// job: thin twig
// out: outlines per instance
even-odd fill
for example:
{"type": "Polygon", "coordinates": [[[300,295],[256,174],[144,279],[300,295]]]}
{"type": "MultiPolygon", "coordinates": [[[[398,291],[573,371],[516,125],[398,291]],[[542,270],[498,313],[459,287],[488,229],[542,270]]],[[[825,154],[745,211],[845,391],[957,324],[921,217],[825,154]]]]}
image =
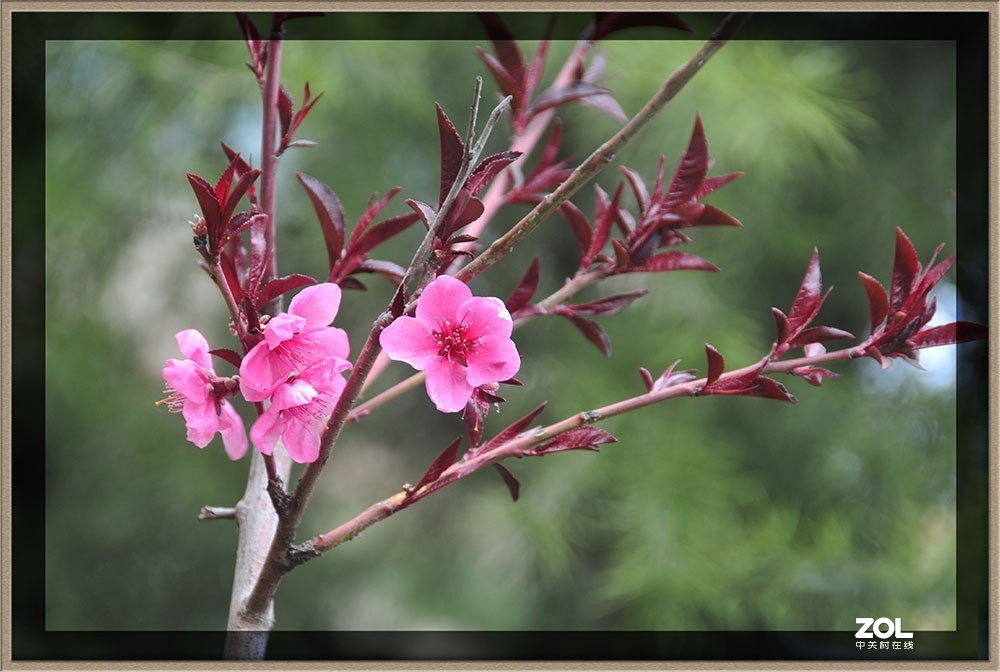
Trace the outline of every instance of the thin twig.
{"type": "Polygon", "coordinates": [[[215,520],[232,519],[236,519],[236,508],[233,507],[203,506],[198,516],[198,520],[203,521],[215,520]]]}

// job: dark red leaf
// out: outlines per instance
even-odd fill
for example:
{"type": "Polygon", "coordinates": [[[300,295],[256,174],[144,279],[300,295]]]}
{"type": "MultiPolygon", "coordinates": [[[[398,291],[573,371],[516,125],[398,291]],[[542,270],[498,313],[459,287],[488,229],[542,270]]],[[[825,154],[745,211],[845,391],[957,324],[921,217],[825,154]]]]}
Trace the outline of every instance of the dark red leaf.
{"type": "Polygon", "coordinates": [[[481,439],[484,426],[483,419],[483,415],[478,404],[470,398],[462,412],[462,418],[466,428],[468,443],[470,450],[478,446],[481,439]]]}
{"type": "Polygon", "coordinates": [[[610,90],[604,87],[581,81],[576,81],[565,85],[554,85],[538,95],[532,103],[531,112],[533,114],[590,96],[610,94],[610,90]]]}
{"type": "Polygon", "coordinates": [[[232,179],[237,167],[237,159],[233,158],[224,170],[222,174],[214,186],[214,191],[216,198],[221,205],[227,203],[230,189],[232,183],[232,179]]]}
{"type": "MultiPolygon", "coordinates": [[[[955,263],[956,255],[952,256],[942,261],[938,265],[933,265],[933,258],[928,265],[928,269],[920,281],[917,294],[925,295],[939,283],[955,263]]],[[[939,246],[938,250],[942,249],[939,246]]]]}
{"type": "Polygon", "coordinates": [[[708,226],[725,226],[742,227],[741,221],[711,205],[704,204],[701,214],[694,220],[689,223],[689,226],[695,227],[708,226]]]}
{"type": "Polygon", "coordinates": [[[507,151],[489,156],[482,160],[470,176],[466,184],[466,188],[471,195],[476,195],[506,167],[518,159],[523,153],[518,151],[507,151]]]}
{"type": "Polygon", "coordinates": [[[639,174],[635,171],[622,165],[621,170],[629,183],[634,195],[639,208],[640,215],[644,214],[649,207],[650,197],[644,182],[639,174]]]}
{"type": "Polygon", "coordinates": [[[449,246],[451,246],[466,243],[471,243],[477,241],[479,237],[469,234],[460,234],[450,237],[447,242],[449,246]]]}
{"type": "Polygon", "coordinates": [[[230,221],[223,237],[223,243],[238,235],[248,228],[266,222],[267,215],[263,213],[256,213],[242,212],[236,214],[230,221]]]}
{"type": "Polygon", "coordinates": [[[639,368],[640,375],[643,380],[644,386],[647,392],[651,392],[653,388],[654,384],[654,380],[651,373],[644,367],[639,368]]]}
{"type": "Polygon", "coordinates": [[[798,403],[797,398],[789,392],[785,386],[778,382],[770,378],[764,377],[759,377],[751,388],[746,391],[739,393],[743,396],[748,396],[766,398],[796,404],[798,403]]]}
{"type": "Polygon", "coordinates": [[[220,264],[224,279],[233,297],[237,297],[241,296],[242,292],[240,285],[239,274],[236,267],[235,258],[231,255],[223,252],[220,256],[220,264]]]}
{"type": "Polygon", "coordinates": [[[260,308],[268,304],[278,297],[290,291],[309,285],[315,284],[316,280],[309,276],[301,274],[292,274],[271,280],[264,285],[254,302],[256,308],[260,308]]]}
{"type": "Polygon", "coordinates": [[[369,199],[368,205],[362,215],[359,219],[352,233],[348,246],[349,249],[354,246],[359,238],[394,196],[400,191],[399,186],[390,190],[383,197],[376,199],[373,193],[369,199]]]}
{"type": "Polygon", "coordinates": [[[187,173],[187,177],[197,198],[207,228],[211,239],[217,239],[221,225],[220,218],[220,205],[212,185],[200,177],[191,173],[187,173]]]}
{"type": "Polygon", "coordinates": [[[961,321],[935,327],[919,332],[909,339],[909,343],[916,349],[967,342],[986,339],[988,335],[988,327],[977,323],[961,321]]]}
{"type": "Polygon", "coordinates": [[[353,277],[349,276],[341,279],[336,283],[343,289],[346,290],[367,291],[367,286],[359,280],[353,277]]]}
{"type": "Polygon", "coordinates": [[[519,498],[520,483],[510,470],[503,465],[495,462],[492,466],[496,470],[503,480],[508,489],[513,501],[517,502],[519,498]]]}
{"type": "Polygon", "coordinates": [[[491,54],[478,47],[477,46],[476,52],[490,71],[501,90],[504,95],[509,95],[513,97],[512,103],[515,107],[519,106],[522,98],[521,91],[521,84],[511,73],[507,71],[498,59],[491,54]]]}
{"type": "Polygon", "coordinates": [[[554,310],[554,312],[566,318],[596,347],[601,351],[604,356],[610,358],[612,350],[610,340],[607,334],[600,325],[577,315],[565,306],[557,306],[554,310]]]}
{"type": "Polygon", "coordinates": [[[438,120],[441,155],[440,187],[439,194],[439,204],[443,203],[450,189],[460,170],[465,149],[464,144],[455,127],[442,108],[436,104],[438,120]]]}
{"type": "Polygon", "coordinates": [[[429,229],[436,216],[436,209],[432,206],[423,202],[413,199],[407,199],[405,202],[419,217],[423,222],[426,229],[429,229]]]}
{"type": "Polygon", "coordinates": [[[680,384],[686,383],[695,380],[697,377],[695,370],[674,371],[681,360],[677,360],[673,362],[655,382],[653,386],[653,391],[658,391],[680,384]]]}
{"type": "Polygon", "coordinates": [[[916,252],[911,242],[901,228],[896,227],[896,245],[888,313],[893,314],[900,308],[913,289],[915,281],[920,272],[920,266],[916,252]]]}
{"type": "Polygon", "coordinates": [[[838,377],[841,375],[821,367],[805,366],[794,368],[791,373],[802,378],[807,382],[817,387],[821,386],[824,378],[838,377]]]}
{"type": "Polygon", "coordinates": [[[515,80],[519,82],[523,81],[524,69],[521,53],[514,39],[514,35],[498,14],[491,12],[479,12],[478,16],[484,27],[488,36],[492,43],[497,54],[499,61],[515,80]]]}
{"type": "Polygon", "coordinates": [[[339,199],[330,187],[305,173],[297,172],[296,176],[305,189],[311,201],[320,223],[327,251],[330,269],[334,268],[341,258],[345,237],[345,215],[339,199]]]}
{"type": "Polygon", "coordinates": [[[538,166],[543,166],[547,167],[555,164],[562,138],[563,130],[563,126],[560,118],[555,118],[552,123],[552,129],[542,153],[538,161],[538,166]]]}
{"type": "Polygon", "coordinates": [[[700,115],[696,119],[694,130],[687,149],[674,175],[664,200],[663,208],[669,211],[693,199],[704,179],[708,168],[709,159],[708,148],[700,115]]]}
{"type": "Polygon", "coordinates": [[[559,211],[566,219],[569,224],[580,250],[581,260],[584,258],[590,246],[592,236],[590,222],[582,212],[574,205],[569,201],[565,201],[559,207],[559,211]]]}
{"type": "Polygon", "coordinates": [[[695,193],[694,200],[700,201],[713,192],[732,181],[744,175],[744,172],[735,172],[729,174],[718,176],[709,177],[705,178],[695,193]]]}
{"type": "Polygon", "coordinates": [[[578,100],[579,104],[602,113],[618,122],[623,124],[629,119],[616,99],[610,94],[597,94],[583,97],[578,100]]]}
{"type": "Polygon", "coordinates": [[[353,255],[364,255],[387,240],[404,231],[419,219],[419,215],[415,213],[406,213],[382,221],[370,227],[359,239],[351,251],[353,255]]]}
{"type": "Polygon", "coordinates": [[[440,231],[440,238],[447,238],[455,232],[477,220],[485,210],[483,202],[477,198],[471,196],[467,190],[462,189],[451,210],[446,225],[440,231]]]}
{"type": "Polygon", "coordinates": [[[788,320],[793,334],[797,332],[814,319],[820,308],[823,301],[822,290],[822,280],[818,256],[818,250],[814,248],[810,262],[788,316],[788,320]]]}
{"type": "Polygon", "coordinates": [[[500,432],[486,443],[479,452],[489,450],[500,446],[523,432],[546,407],[547,402],[542,402],[525,416],[516,421],[500,432]]]}
{"type": "Polygon", "coordinates": [[[396,263],[381,260],[367,259],[358,264],[357,270],[368,273],[377,273],[382,275],[391,281],[394,285],[398,285],[402,280],[405,275],[405,269],[396,263]]]}
{"type": "Polygon", "coordinates": [[[705,346],[708,365],[708,372],[705,387],[707,388],[713,385],[720,377],[724,371],[725,362],[723,357],[715,347],[710,344],[706,343],[705,346]]]}
{"type": "Polygon", "coordinates": [[[776,307],[772,307],[771,310],[774,317],[776,325],[777,341],[779,343],[784,343],[789,335],[790,327],[788,319],[782,311],[776,307]]]}
{"type": "Polygon", "coordinates": [[[872,333],[873,331],[886,320],[885,319],[888,314],[888,299],[884,287],[874,278],[860,271],[858,274],[868,298],[872,333]]]}
{"type": "Polygon", "coordinates": [[[616,314],[629,306],[632,302],[641,297],[648,294],[648,290],[637,290],[629,292],[611,296],[601,299],[585,303],[565,306],[576,315],[584,315],[595,316],[616,314]]]}
{"type": "Polygon", "coordinates": [[[625,245],[620,241],[614,238],[611,243],[615,253],[616,265],[619,270],[627,268],[631,262],[631,257],[625,245]]]}
{"type": "Polygon", "coordinates": [[[512,314],[529,303],[537,290],[539,279],[539,258],[535,257],[521,280],[505,303],[508,311],[512,314]]]}
{"type": "MultiPolygon", "coordinates": [[[[240,201],[260,175],[261,171],[257,169],[253,169],[248,172],[238,174],[236,183],[221,209],[220,218],[223,223],[226,223],[233,214],[240,201]]],[[[230,165],[233,166],[237,161],[233,161],[230,165]]]]}
{"type": "Polygon", "coordinates": [[[595,185],[595,191],[597,199],[597,213],[590,245],[582,263],[582,267],[587,267],[602,250],[610,235],[612,224],[615,218],[624,184],[621,183],[616,191],[614,196],[609,203],[607,194],[600,187],[595,185]]]}
{"type": "Polygon", "coordinates": [[[289,131],[293,115],[294,105],[290,94],[282,84],[279,88],[278,108],[280,127],[280,136],[283,138],[287,136],[289,131]]]}
{"type": "Polygon", "coordinates": [[[560,434],[552,440],[533,449],[524,451],[523,454],[527,456],[537,456],[572,450],[591,450],[597,452],[600,445],[617,442],[616,437],[601,429],[593,427],[580,427],[560,434]]]}
{"type": "Polygon", "coordinates": [[[242,361],[242,356],[234,350],[225,348],[218,349],[209,350],[209,353],[232,365],[238,369],[242,361]]]}
{"type": "Polygon", "coordinates": [[[418,492],[420,488],[437,480],[445,470],[455,463],[458,453],[458,449],[462,439],[458,437],[445,448],[435,459],[417,485],[413,488],[412,492],[418,492]]]}
{"type": "Polygon", "coordinates": [[[676,29],[688,32],[693,32],[692,28],[673,12],[598,12],[595,21],[591,39],[595,41],[603,39],[613,32],[635,27],[653,26],[676,29]]]}
{"type": "Polygon", "coordinates": [[[246,13],[240,12],[236,12],[236,16],[238,20],[249,52],[252,60],[255,71],[261,66],[260,57],[262,46],[262,41],[258,30],[255,25],[246,13]]]}
{"type": "Polygon", "coordinates": [[[821,326],[804,329],[788,343],[789,348],[795,348],[814,343],[821,343],[836,340],[854,339],[854,334],[836,328],[821,326]]]}
{"type": "Polygon", "coordinates": [[[636,263],[621,271],[626,273],[639,272],[661,272],[683,270],[701,270],[714,272],[720,270],[715,265],[697,256],[676,251],[672,251],[660,254],[636,263]]]}

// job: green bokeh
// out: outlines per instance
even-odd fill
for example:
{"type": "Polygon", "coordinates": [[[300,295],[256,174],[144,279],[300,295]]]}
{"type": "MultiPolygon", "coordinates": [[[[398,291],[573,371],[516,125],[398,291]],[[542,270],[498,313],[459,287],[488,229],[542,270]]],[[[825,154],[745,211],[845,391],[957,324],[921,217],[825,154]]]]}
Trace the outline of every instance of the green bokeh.
{"type": "MultiPolygon", "coordinates": [[[[836,367],[846,375],[817,389],[790,379],[798,406],[741,398],[682,399],[610,420],[604,426],[620,440],[598,454],[576,453],[510,464],[523,486],[516,505],[491,471],[459,483],[286,577],[277,600],[279,629],[851,629],[858,615],[901,617],[908,630],[947,630],[955,627],[955,402],[952,366],[921,373],[899,364],[881,375],[868,360],[836,367]]],[[[226,621],[236,537],[234,525],[195,521],[202,504],[232,505],[242,493],[248,462],[230,463],[217,441],[201,453],[184,441],[183,422],[159,406],[162,360],[175,356],[174,332],[197,327],[218,347],[233,347],[221,302],[196,263],[187,221],[197,209],[184,173],[214,178],[225,166],[219,140],[259,161],[259,97],[242,42],[49,42],[46,54],[46,626],[51,629],[220,629],[226,621]]],[[[714,343],[734,367],[749,364],[766,352],[773,334],[769,307],[790,305],[813,247],[819,247],[826,285],[836,285],[820,321],[864,335],[868,310],[855,271],[889,278],[895,225],[905,227],[924,261],[939,241],[955,247],[955,52],[951,42],[740,42],[730,43],[617,160],[652,179],[661,153],[672,170],[700,112],[719,174],[741,169],[747,175],[708,199],[743,221],[744,229],[696,230],[688,250],[712,260],[723,272],[630,276],[587,291],[585,299],[639,287],[655,290],[621,315],[600,318],[615,346],[607,361],[562,319],[538,320],[517,333],[524,383],[486,427],[495,432],[546,398],[548,421],[641,392],[638,366],[657,372],[673,361],[704,369],[703,343],[714,343]]],[[[302,170],[332,186],[353,222],[372,193],[404,187],[386,214],[404,213],[403,198],[435,201],[437,172],[436,100],[463,129],[475,75],[485,76],[488,101],[496,91],[470,42],[298,42],[286,47],[283,80],[298,100],[305,79],[323,96],[299,134],[320,146],[288,152],[278,182],[279,269],[323,277],[326,260],[314,214],[293,173],[302,170]]],[[[463,431],[458,416],[441,416],[418,390],[344,433],[303,523],[303,535],[324,531],[418,478],[443,445],[463,431]]],[[[630,116],[696,47],[694,41],[608,41],[609,84],[630,116]]],[[[542,259],[541,297],[574,272],[575,247],[563,222],[554,217],[474,287],[478,294],[506,296],[535,255],[542,259]]],[[[564,108],[565,151],[580,160],[617,128],[616,122],[582,106],[564,108]]],[[[349,330],[354,351],[389,296],[389,284],[375,277],[366,293],[346,293],[337,324],[349,330]]],[[[421,233],[415,228],[384,247],[384,257],[405,264],[421,233]]],[[[487,241],[527,211],[512,205],[494,220],[487,241]]],[[[573,45],[559,41],[550,47],[549,79],[573,45]]],[[[377,389],[410,373],[397,364],[379,382],[377,389]]],[[[609,192],[620,177],[612,167],[597,180],[609,192]]],[[[589,213],[594,199],[588,187],[574,200],[589,213]]],[[[509,132],[502,124],[489,147],[502,150],[509,132]]]]}

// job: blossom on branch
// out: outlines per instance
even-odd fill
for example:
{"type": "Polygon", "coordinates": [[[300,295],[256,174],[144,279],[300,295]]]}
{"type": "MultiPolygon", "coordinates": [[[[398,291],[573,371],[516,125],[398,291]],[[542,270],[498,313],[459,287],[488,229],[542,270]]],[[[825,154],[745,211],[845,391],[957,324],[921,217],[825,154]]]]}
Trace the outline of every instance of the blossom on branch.
{"type": "Polygon", "coordinates": [[[221,433],[226,452],[232,460],[240,459],[247,451],[247,439],[243,421],[226,397],[236,394],[237,383],[234,379],[217,377],[212,365],[208,342],[201,333],[193,329],[188,329],[175,334],[179,349],[186,359],[168,359],[162,373],[167,385],[167,397],[159,402],[166,404],[170,411],[182,413],[187,426],[187,439],[201,449],[207,446],[217,433],[221,433]]]}
{"type": "Polygon", "coordinates": [[[341,297],[341,289],[333,283],[321,283],[303,290],[293,298],[286,313],[280,313],[269,320],[263,329],[263,339],[248,352],[240,367],[241,389],[245,398],[251,402],[264,401],[273,395],[277,387],[288,382],[289,378],[301,373],[318,362],[333,358],[341,371],[351,367],[346,360],[349,352],[348,335],[341,329],[328,326],[338,313],[341,297]]]}
{"type": "Polygon", "coordinates": [[[417,304],[415,317],[400,316],[381,333],[380,344],[390,359],[406,362],[418,370],[426,370],[426,387],[428,395],[439,411],[449,413],[463,410],[476,388],[507,380],[516,374],[520,367],[520,358],[515,345],[510,337],[513,326],[512,318],[501,300],[493,297],[474,297],[466,284],[450,276],[440,276],[426,287],[417,304]]]}

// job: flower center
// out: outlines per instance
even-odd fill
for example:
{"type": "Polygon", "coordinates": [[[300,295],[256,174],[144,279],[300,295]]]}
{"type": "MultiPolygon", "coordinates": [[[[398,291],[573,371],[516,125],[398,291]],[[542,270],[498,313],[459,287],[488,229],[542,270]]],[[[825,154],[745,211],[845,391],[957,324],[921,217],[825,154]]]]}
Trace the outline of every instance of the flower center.
{"type": "Polygon", "coordinates": [[[443,357],[452,362],[458,363],[464,366],[468,366],[468,357],[476,352],[478,339],[467,337],[468,325],[462,323],[454,324],[449,320],[444,320],[440,325],[440,330],[432,331],[432,335],[439,349],[438,356],[443,357]]]}

